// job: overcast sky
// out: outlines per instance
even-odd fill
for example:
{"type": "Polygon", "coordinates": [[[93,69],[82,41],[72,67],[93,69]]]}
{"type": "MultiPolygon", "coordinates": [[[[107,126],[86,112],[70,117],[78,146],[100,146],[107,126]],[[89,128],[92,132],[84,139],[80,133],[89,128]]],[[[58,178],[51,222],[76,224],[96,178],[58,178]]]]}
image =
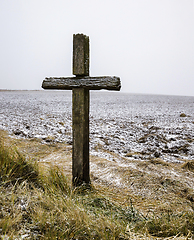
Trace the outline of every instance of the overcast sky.
{"type": "Polygon", "coordinates": [[[194,96],[194,13],[193,0],[0,0],[0,89],[41,89],[42,80],[47,76],[72,76],[72,47],[73,33],[84,33],[90,37],[90,76],[96,76],[108,75],[121,77],[122,92],[180,95],[194,96]]]}

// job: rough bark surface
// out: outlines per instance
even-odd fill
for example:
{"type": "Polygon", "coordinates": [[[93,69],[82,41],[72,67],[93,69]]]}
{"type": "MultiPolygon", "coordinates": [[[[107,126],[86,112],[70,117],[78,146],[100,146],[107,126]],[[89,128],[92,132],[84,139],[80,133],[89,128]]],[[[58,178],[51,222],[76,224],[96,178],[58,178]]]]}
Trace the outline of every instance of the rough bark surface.
{"type": "Polygon", "coordinates": [[[77,76],[89,76],[89,37],[85,35],[81,34],[74,34],[73,37],[73,74],[77,76]]]}
{"type": "Polygon", "coordinates": [[[72,165],[72,172],[73,176],[72,181],[75,186],[79,185],[83,183],[88,183],[90,182],[89,171],[89,90],[81,88],[75,88],[72,92],[72,118],[73,124],[72,129],[73,127],[73,142],[72,165]]]}
{"type": "Polygon", "coordinates": [[[67,78],[61,77],[55,77],[45,78],[45,79],[42,84],[42,88],[47,89],[56,89],[67,90],[71,90],[74,88],[85,88],[91,90],[100,90],[102,89],[119,91],[121,87],[121,85],[120,78],[118,77],[112,76],[114,77],[109,76],[101,77],[91,77],[85,76],[87,77],[71,77],[67,78]]]}

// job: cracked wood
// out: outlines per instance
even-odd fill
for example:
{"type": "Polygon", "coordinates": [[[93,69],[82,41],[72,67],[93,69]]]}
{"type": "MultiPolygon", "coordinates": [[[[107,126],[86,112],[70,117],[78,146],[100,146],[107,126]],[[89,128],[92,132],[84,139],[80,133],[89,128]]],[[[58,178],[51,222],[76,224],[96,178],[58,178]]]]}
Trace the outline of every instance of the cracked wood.
{"type": "Polygon", "coordinates": [[[47,89],[56,89],[67,90],[71,90],[74,88],[85,88],[91,90],[99,90],[103,89],[110,90],[114,90],[119,91],[121,87],[120,77],[114,77],[116,76],[110,77],[112,76],[94,77],[84,76],[82,77],[50,77],[48,78],[46,77],[42,84],[42,88],[47,89]]]}

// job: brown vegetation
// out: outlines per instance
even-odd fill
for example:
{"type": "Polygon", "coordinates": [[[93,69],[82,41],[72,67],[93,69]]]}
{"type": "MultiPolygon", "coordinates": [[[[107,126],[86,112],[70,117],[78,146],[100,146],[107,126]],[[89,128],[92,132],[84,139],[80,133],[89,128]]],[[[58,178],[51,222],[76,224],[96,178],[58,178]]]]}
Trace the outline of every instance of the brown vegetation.
{"type": "Polygon", "coordinates": [[[193,213],[194,205],[194,182],[193,161],[187,161],[183,164],[168,163],[158,158],[143,161],[119,157],[118,155],[112,154],[113,160],[102,159],[91,155],[91,173],[92,185],[90,189],[83,187],[75,189],[71,187],[71,145],[52,143],[46,145],[37,140],[16,139],[8,137],[6,133],[1,131],[0,159],[1,157],[0,188],[1,193],[0,202],[0,235],[2,239],[19,239],[25,236],[27,239],[141,239],[165,238],[182,239],[192,239],[194,232],[194,217],[193,213]]]}

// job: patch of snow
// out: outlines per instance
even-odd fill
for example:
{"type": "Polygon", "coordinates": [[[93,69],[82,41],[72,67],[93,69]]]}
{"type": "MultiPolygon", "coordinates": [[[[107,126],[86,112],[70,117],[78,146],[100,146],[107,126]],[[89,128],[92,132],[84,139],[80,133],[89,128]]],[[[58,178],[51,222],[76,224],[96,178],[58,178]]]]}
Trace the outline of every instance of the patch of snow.
{"type": "MultiPolygon", "coordinates": [[[[158,155],[165,161],[181,163],[181,159],[186,160],[194,160],[194,114],[193,109],[194,97],[170,96],[126,94],[124,93],[99,92],[91,92],[90,123],[90,148],[91,154],[97,156],[105,158],[110,161],[126,157],[127,154],[132,153],[128,158],[131,159],[148,159],[153,158],[158,155]],[[187,117],[180,117],[180,113],[185,113],[187,117]],[[107,154],[112,151],[113,154],[107,154]]],[[[53,142],[63,142],[68,143],[72,142],[72,128],[71,91],[2,91],[0,95],[0,102],[1,106],[0,117],[0,128],[9,131],[10,134],[14,134],[18,138],[37,138],[46,143],[53,142]]]]}

